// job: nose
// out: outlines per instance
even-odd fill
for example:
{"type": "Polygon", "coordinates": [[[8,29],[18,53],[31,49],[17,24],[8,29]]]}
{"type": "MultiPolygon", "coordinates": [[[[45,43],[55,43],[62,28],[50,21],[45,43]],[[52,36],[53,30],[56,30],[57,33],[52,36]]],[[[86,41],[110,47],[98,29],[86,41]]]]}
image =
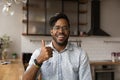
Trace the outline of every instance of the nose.
{"type": "Polygon", "coordinates": [[[65,29],[61,28],[60,27],[59,32],[63,33],[61,32],[64,32],[64,30],[65,29]]]}

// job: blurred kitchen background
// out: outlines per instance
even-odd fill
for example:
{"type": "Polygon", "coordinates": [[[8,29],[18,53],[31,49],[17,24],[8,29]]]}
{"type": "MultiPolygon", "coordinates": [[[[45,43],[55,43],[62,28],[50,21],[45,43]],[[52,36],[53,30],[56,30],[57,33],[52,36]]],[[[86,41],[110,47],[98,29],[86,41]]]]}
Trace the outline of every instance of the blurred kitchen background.
{"type": "MultiPolygon", "coordinates": [[[[73,31],[75,33],[71,33],[71,35],[69,41],[73,42],[72,43],[77,45],[79,42],[79,46],[81,46],[87,53],[89,57],[90,61],[112,60],[111,59],[111,53],[114,52],[120,52],[120,7],[120,0],[79,0],[79,1],[75,0],[62,0],[67,6],[66,7],[73,7],[68,5],[69,1],[71,1],[70,4],[71,5],[72,5],[71,2],[75,2],[76,10],[76,11],[81,11],[80,13],[74,13],[72,11],[67,12],[66,8],[62,11],[65,11],[66,9],[66,14],[68,14],[70,16],[73,14],[73,16],[75,15],[74,19],[73,20],[75,21],[72,21],[72,17],[70,20],[71,22],[77,21],[77,24],[73,23],[72,26],[76,25],[78,27],[75,27],[76,33],[73,31]],[[98,16],[98,22],[92,20],[94,15],[92,14],[98,14],[96,12],[98,12],[91,7],[96,7],[96,6],[93,5],[95,4],[101,5],[96,8],[99,9],[99,14],[95,16],[98,16]],[[93,30],[96,30],[100,27],[105,33],[105,35],[101,33],[97,33],[96,31],[93,30]],[[94,29],[93,25],[95,22],[99,24],[97,28],[97,29],[94,29]],[[76,3],[81,1],[82,1],[84,1],[78,4],[76,3]],[[82,12],[81,10],[80,10],[82,5],[82,12]],[[83,19],[83,23],[82,21],[83,19]],[[78,24],[79,22],[79,26],[78,24]]],[[[46,45],[51,39],[51,37],[49,35],[49,29],[47,28],[48,27],[44,28],[44,24],[46,26],[47,24],[40,23],[40,25],[43,27],[38,29],[44,31],[44,29],[47,29],[48,31],[44,33],[37,33],[35,32],[38,26],[34,28],[34,27],[29,27],[32,13],[28,13],[29,9],[30,11],[34,11],[34,10],[24,3],[13,3],[11,7],[14,12],[14,14],[12,15],[8,13],[6,13],[2,11],[4,6],[4,4],[2,4],[2,0],[0,2],[0,37],[5,34],[6,34],[11,37],[10,38],[12,42],[9,48],[9,57],[13,57],[10,55],[14,52],[17,53],[18,57],[22,57],[22,53],[33,53],[35,49],[40,47],[41,46],[40,44],[42,39],[46,40],[46,45]]],[[[61,0],[40,0],[40,1],[41,2],[46,3],[52,8],[57,6],[52,5],[52,7],[50,6],[51,2],[53,2],[59,4],[60,1],[61,3],[61,0]]],[[[114,80],[120,80],[120,76],[119,78],[120,73],[120,69],[117,65],[117,71],[114,73],[116,74],[114,80]]],[[[52,12],[50,14],[48,9],[48,12],[46,16],[50,17],[52,13],[52,12]]],[[[47,20],[42,20],[44,21],[48,21],[48,18],[43,18],[47,20]]],[[[31,0],[31,4],[32,2],[33,1],[39,1],[39,0],[31,0]]],[[[46,14],[45,12],[41,12],[42,14],[46,14]]],[[[30,25],[32,25],[34,26],[35,23],[34,23],[30,25]]],[[[104,79],[107,80],[112,80],[110,79],[104,79]]],[[[95,80],[99,80],[101,79],[97,79],[95,80]]],[[[34,6],[35,5],[30,5],[32,6],[34,6]]],[[[54,14],[56,11],[53,12],[54,14]]],[[[40,20],[38,19],[37,19],[38,21],[40,20]]],[[[46,8],[49,6],[45,7],[46,8]]]]}

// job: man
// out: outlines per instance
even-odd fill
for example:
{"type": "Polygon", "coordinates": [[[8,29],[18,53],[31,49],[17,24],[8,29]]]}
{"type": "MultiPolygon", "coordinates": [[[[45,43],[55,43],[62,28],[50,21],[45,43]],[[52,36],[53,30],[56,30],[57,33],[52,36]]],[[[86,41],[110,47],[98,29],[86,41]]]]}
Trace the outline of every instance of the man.
{"type": "Polygon", "coordinates": [[[65,14],[61,13],[57,13],[57,14],[52,17],[51,17],[49,22],[51,27],[50,33],[53,39],[49,45],[45,45],[45,41],[43,40],[42,39],[41,48],[36,50],[33,54],[30,60],[29,65],[26,71],[23,76],[23,80],[35,80],[37,74],[41,75],[41,80],[92,80],[91,78],[91,74],[89,62],[88,58],[85,52],[81,48],[76,45],[70,44],[68,41],[68,40],[70,33],[70,24],[68,18],[65,14]]]}

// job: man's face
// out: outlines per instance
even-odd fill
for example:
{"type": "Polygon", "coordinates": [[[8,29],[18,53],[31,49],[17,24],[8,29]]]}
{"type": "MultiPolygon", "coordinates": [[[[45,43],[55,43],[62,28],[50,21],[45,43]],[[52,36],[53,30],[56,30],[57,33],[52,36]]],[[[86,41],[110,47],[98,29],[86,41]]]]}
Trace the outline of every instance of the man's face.
{"type": "Polygon", "coordinates": [[[53,28],[51,31],[51,35],[53,38],[53,39],[58,45],[63,46],[67,44],[70,32],[70,27],[69,29],[68,22],[66,20],[61,18],[62,19],[58,19],[53,28]]]}

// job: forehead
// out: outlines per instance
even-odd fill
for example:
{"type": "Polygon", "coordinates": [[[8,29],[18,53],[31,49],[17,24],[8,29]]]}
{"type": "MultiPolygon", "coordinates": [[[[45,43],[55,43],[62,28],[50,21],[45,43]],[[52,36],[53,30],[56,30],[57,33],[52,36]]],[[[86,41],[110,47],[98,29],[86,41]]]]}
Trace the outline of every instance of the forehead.
{"type": "Polygon", "coordinates": [[[68,26],[68,23],[66,19],[60,18],[62,19],[58,19],[55,24],[55,26],[68,26]]]}

